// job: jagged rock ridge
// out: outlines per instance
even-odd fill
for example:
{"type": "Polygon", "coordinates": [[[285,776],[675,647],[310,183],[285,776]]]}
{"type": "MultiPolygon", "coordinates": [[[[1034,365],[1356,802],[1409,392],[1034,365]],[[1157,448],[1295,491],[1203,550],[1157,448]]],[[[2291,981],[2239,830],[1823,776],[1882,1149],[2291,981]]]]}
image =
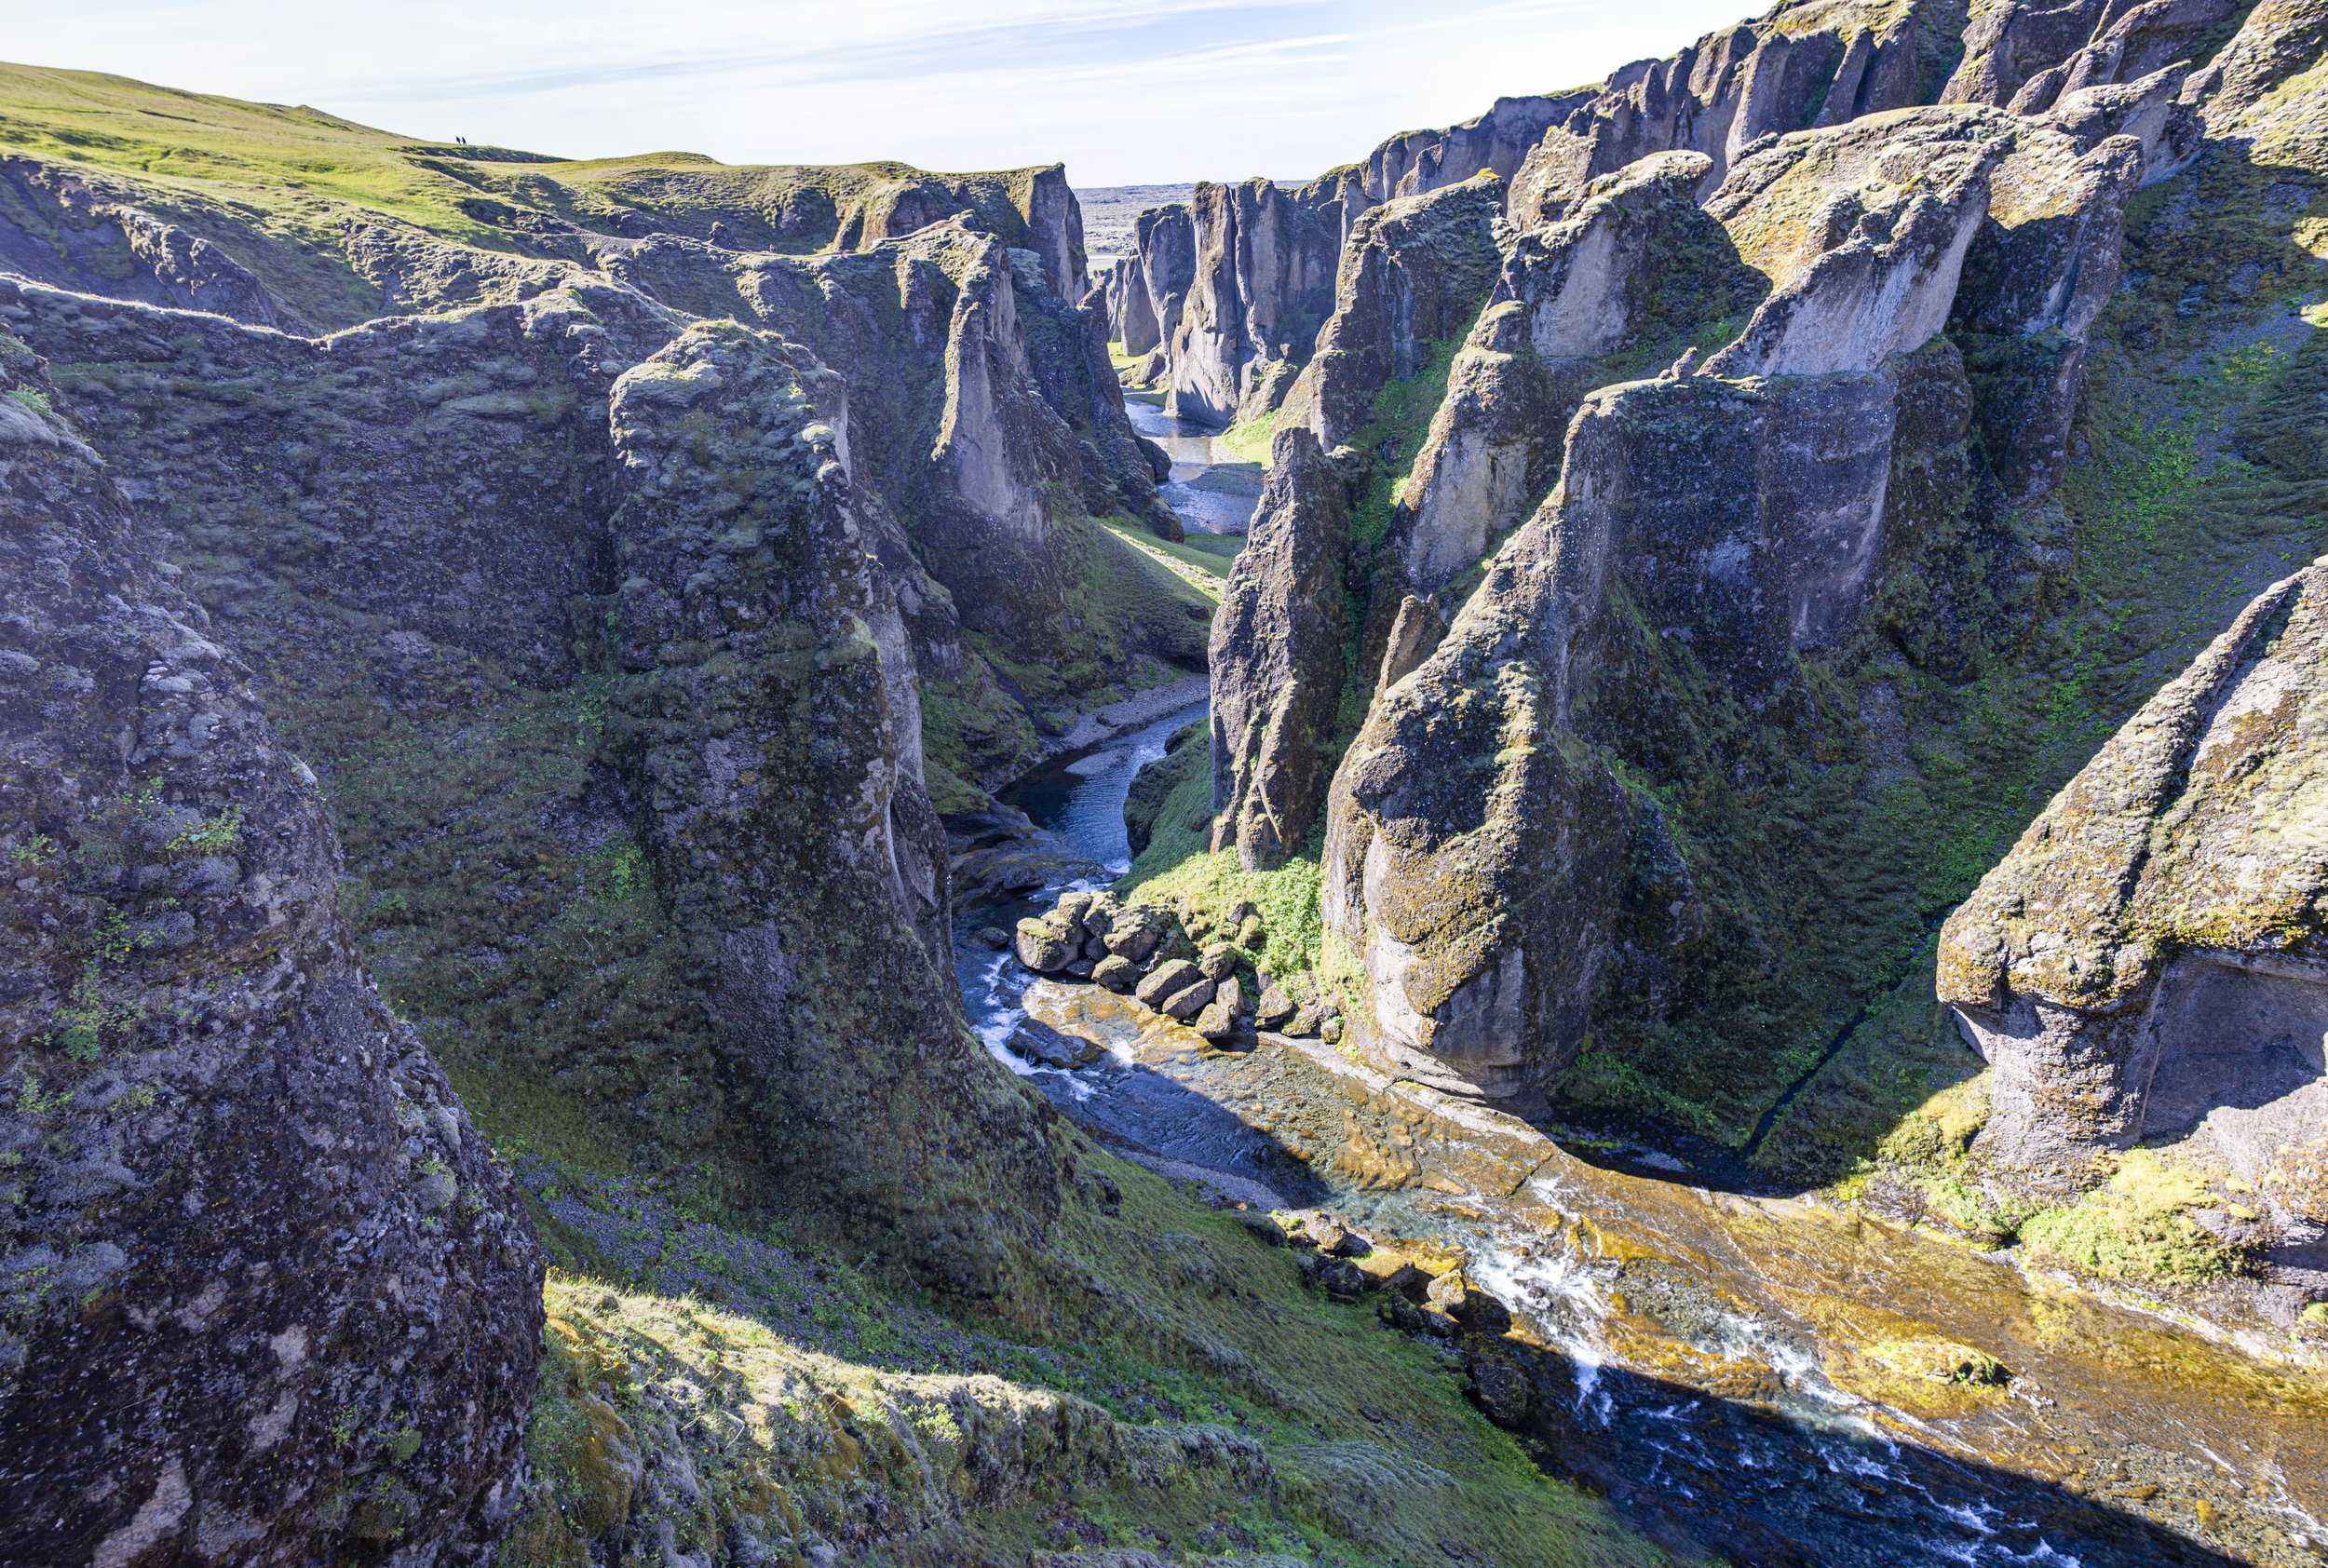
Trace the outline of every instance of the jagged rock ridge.
{"type": "Polygon", "coordinates": [[[8,588],[0,630],[0,833],[13,875],[0,901],[0,1034],[6,1038],[5,1205],[0,1237],[0,1557],[16,1562],[486,1561],[515,1508],[538,1345],[543,1259],[510,1183],[428,1052],[372,987],[339,907],[340,851],[313,773],[286,749],[251,692],[250,676],[140,536],[122,492],[20,338],[0,331],[0,544],[8,588]]]}
{"type": "MultiPolygon", "coordinates": [[[[1353,1038],[1386,1069],[1458,1091],[1524,1100],[1551,1088],[1578,1051],[1690,1053],[1701,1031],[1736,1032],[1820,994],[1769,920],[1819,921],[1771,885],[1779,868],[1726,858],[1739,809],[1716,783],[1767,766],[1755,736],[1817,751],[1866,721],[1823,706],[1820,670],[1892,648],[1934,671],[2034,622],[2065,560],[2047,540],[2076,443],[2089,336],[2119,283],[2119,233],[2134,196],[2200,157],[2202,127],[2291,123],[2261,104],[2319,51],[2304,17],[2256,11],[2232,38],[2222,8],[2084,18],[2008,90],[1954,44],[1965,21],[1935,7],[1784,7],[1655,69],[1629,69],[1544,135],[1508,185],[1490,244],[1502,277],[1446,366],[1404,392],[1433,411],[1427,427],[1379,424],[1401,383],[1324,352],[1374,309],[1347,290],[1279,412],[1278,461],[1215,637],[1214,842],[1254,868],[1275,864],[1322,828],[1325,920],[1345,945],[1353,1038]],[[1692,257],[1674,281],[1713,309],[1655,320],[1652,256],[1692,257]],[[2042,103],[2007,107],[2029,75],[2061,67],[2042,103]],[[1692,108],[1659,118],[1642,111],[1685,79],[1692,108]],[[1638,380],[1651,341],[1678,360],[1656,380],[1638,380]],[[2192,41],[2223,54],[2193,74],[2192,41]]],[[[1972,42],[1994,54],[1996,11],[1984,11],[1972,42]]],[[[1341,276],[1364,275],[1361,219],[1341,276]]]]}

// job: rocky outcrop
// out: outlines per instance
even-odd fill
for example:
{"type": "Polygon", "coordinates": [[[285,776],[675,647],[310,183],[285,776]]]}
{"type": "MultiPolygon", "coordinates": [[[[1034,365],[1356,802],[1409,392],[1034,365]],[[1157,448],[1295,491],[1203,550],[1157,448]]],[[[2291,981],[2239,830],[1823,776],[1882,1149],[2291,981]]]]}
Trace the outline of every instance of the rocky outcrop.
{"type": "Polygon", "coordinates": [[[91,74],[47,70],[11,111],[20,134],[0,175],[0,266],[75,291],[218,313],[301,333],[345,329],[384,314],[518,301],[556,287],[575,271],[602,272],[638,245],[680,238],[734,254],[860,252],[968,211],[973,227],[1037,258],[1046,293],[1072,305],[1088,289],[1080,210],[1061,167],[941,175],[890,162],[844,166],[727,167],[697,154],[670,153],[580,164],[511,149],[399,142],[376,130],[307,110],[177,93],[91,74]],[[122,140],[118,126],[153,124],[154,113],[131,105],[169,101],[182,112],[158,115],[179,151],[122,140]],[[42,148],[96,149],[95,155],[45,155],[42,148]],[[319,159],[336,172],[325,185],[310,180],[319,159]],[[208,151],[224,142],[238,151],[220,159],[208,151]]]}
{"type": "MultiPolygon", "coordinates": [[[[1504,548],[1433,656],[1385,685],[1335,777],[1329,806],[1323,900],[1328,922],[1363,963],[1368,1005],[1353,1015],[1354,1038],[1387,1068],[1458,1092],[1523,1098],[1552,1079],[1614,1007],[1659,1008],[1686,990],[1710,919],[1702,856],[1685,848],[1668,807],[1624,771],[1674,745],[1650,692],[1711,680],[1733,701],[1758,710],[1790,686],[1799,662],[1848,641],[1891,556],[1964,501],[1973,389],[1955,345],[1938,337],[1956,299],[1962,262],[1987,217],[1992,179],[2010,158],[2077,157],[2070,142],[1992,112],[1921,109],[1790,138],[1742,162],[1709,206],[1744,262],[1776,285],[1736,340],[1699,370],[1691,352],[1661,378],[1588,393],[1570,428],[1557,492],[1504,548]]],[[[1655,206],[1654,176],[1634,185],[1635,206],[1609,201],[1520,252],[1557,280],[1560,260],[1589,243],[1613,244],[1655,206]]],[[[2111,235],[2140,161],[2137,142],[2111,142],[2088,187],[2095,233],[2111,235]]],[[[1545,310],[1516,298],[1490,308],[1474,345],[1498,332],[1517,350],[1545,310]]],[[[2037,219],[2010,208],[1997,245],[2028,249],[2029,277],[2044,276],[2037,219]]],[[[1604,347],[1622,311],[1595,303],[1577,347],[1604,347]]]]}
{"type": "Polygon", "coordinates": [[[2043,811],[1942,931],[1938,994],[1994,1070],[1993,1110],[1974,1150],[1993,1170],[2045,1193],[2061,1194],[2099,1174],[2096,1160],[2145,1140],[2188,1139],[2254,1188],[2278,1224],[2272,1260],[2315,1284],[2328,1279],[2328,1090],[2321,1050],[2328,1031],[2328,951],[2319,914],[2328,852],[2320,826],[2328,772],[2318,737],[2328,692],[2328,563],[2319,563],[2259,594],[2225,633],[2128,722],[2043,811]]]}
{"type": "Polygon", "coordinates": [[[1472,179],[1485,169],[1508,182],[1550,128],[1564,122],[1591,97],[1588,91],[1560,95],[1498,98],[1486,113],[1449,128],[1403,132],[1378,144],[1365,160],[1360,184],[1370,205],[1421,194],[1472,179]]]}
{"type": "Polygon", "coordinates": [[[1049,1111],[998,1075],[960,1022],[951,981],[944,834],[921,786],[918,695],[899,608],[856,516],[838,434],[846,422],[839,379],[771,336],[738,325],[697,326],[617,382],[611,401],[613,441],[628,494],[609,525],[625,576],[616,633],[626,722],[619,753],[654,811],[647,839],[679,922],[713,959],[708,984],[728,1059],[754,1084],[778,1180],[815,1186],[806,1205],[877,1221],[926,1279],[961,1294],[991,1298],[1008,1288],[1014,1250],[1039,1233],[1058,1197],[1057,1156],[1045,1135],[1049,1111]],[[784,482],[737,482],[773,466],[784,482]]]}
{"type": "Polygon", "coordinates": [[[123,492],[21,340],[0,331],[0,547],[7,587],[0,624],[0,839],[12,872],[0,902],[0,1061],[7,1203],[0,1206],[0,1559],[65,1565],[169,1561],[468,1562],[488,1561],[515,1507],[539,1344],[543,1261],[514,1190],[428,1051],[372,987],[341,910],[341,853],[313,772],[289,750],[253,695],[250,671],[138,535],[123,492]]]}
{"type": "Polygon", "coordinates": [[[1524,226],[1559,217],[1593,180],[1654,153],[1685,150],[1702,153],[1711,160],[1698,189],[1701,199],[1719,188],[1737,161],[1769,137],[1847,123],[1861,116],[1930,101],[1956,59],[1965,12],[1960,0],[1912,0],[1906,4],[1877,4],[1865,0],[1782,0],[1766,15],[1704,36],[1672,58],[1629,64],[1600,86],[1560,100],[1564,107],[1511,179],[1510,215],[1524,226]]]}
{"type": "Polygon", "coordinates": [[[215,243],[131,205],[124,190],[36,160],[16,156],[0,162],[0,266],[43,281],[159,304],[214,313],[254,324],[303,331],[304,325],[277,301],[254,275],[215,243]]]}
{"type": "Polygon", "coordinates": [[[2328,10],[2316,0],[2260,0],[2219,55],[2191,76],[2182,92],[2210,136],[2243,146],[2257,162],[2319,169],[2328,166],[2328,86],[2319,82],[2310,69],[2328,47],[2328,10]]]}
{"type": "Polygon", "coordinates": [[[1571,426],[1560,489],[1503,549],[1432,657],[1380,696],[1335,776],[1329,807],[1322,900],[1328,924],[1363,960],[1369,1005],[1352,1015],[1356,1039],[1393,1071],[1457,1093],[1525,1099],[1572,1060],[1608,991],[1666,992],[1663,966],[1686,958],[1704,921],[1692,874],[1656,798],[1627,784],[1600,749],[1654,746],[1657,669],[1666,634],[1686,634],[1689,660],[1746,704],[1766,702],[1800,653],[1836,642],[1854,624],[1891,526],[1891,473],[1960,444],[1968,410],[1957,357],[1944,344],[1872,372],[1760,383],[1688,376],[1592,392],[1571,426]]]}
{"type": "Polygon", "coordinates": [[[1168,409],[1180,417],[1225,425],[1266,412],[1285,390],[1286,375],[1302,361],[1321,323],[1334,286],[1338,237],[1295,195],[1258,178],[1238,186],[1200,183],[1189,209],[1195,255],[1193,277],[1178,324],[1169,341],[1171,365],[1168,409]]]}
{"type": "Polygon", "coordinates": [[[1990,173],[2012,145],[2006,126],[1950,111],[1916,110],[1866,119],[1819,136],[1788,139],[1739,166],[1707,209],[1729,229],[1745,262],[1770,276],[1775,288],[1739,338],[1706,362],[1709,374],[1790,376],[1863,372],[1931,339],[1947,321],[1965,253],[1987,212],[1990,173]]]}
{"type": "Polygon", "coordinates": [[[1155,385],[1169,372],[1170,354],[1196,275],[1197,249],[1194,226],[1187,204],[1175,203],[1141,212],[1135,226],[1135,250],[1117,264],[1121,287],[1110,295],[1113,338],[1124,344],[1124,353],[1149,356],[1134,380],[1143,385],[1155,385]]]}
{"type": "MultiPolygon", "coordinates": [[[[963,650],[965,628],[1035,669],[1055,668],[1071,638],[1069,602],[1097,575],[1123,569],[1129,549],[1081,521],[1085,516],[1126,516],[1168,540],[1180,537],[1181,522],[1158,493],[1150,453],[1131,429],[1106,355],[1104,320],[1093,305],[1069,306],[1044,287],[1035,258],[954,220],[861,256],[733,259],[685,241],[663,241],[633,251],[616,276],[660,299],[702,315],[742,314],[810,346],[828,364],[852,367],[848,458],[866,497],[867,521],[903,602],[920,670],[940,680],[978,679],[963,650]]],[[[1186,666],[1201,663],[1201,629],[1178,613],[1081,629],[1081,640],[1118,671],[1142,655],[1186,666]]],[[[997,785],[1035,752],[1035,737],[1022,720],[970,765],[997,785]]],[[[1072,705],[1072,690],[1032,691],[1023,672],[1015,679],[1029,698],[1072,705]]],[[[1011,700],[989,691],[981,702],[997,707],[1011,700]]]]}
{"type": "Polygon", "coordinates": [[[2135,82],[2179,62],[2191,62],[2196,48],[2240,9],[2235,0],[2154,0],[2131,6],[2120,0],[2006,0],[1976,7],[1964,32],[1964,58],[1939,97],[1942,103],[1984,103],[2029,115],[2042,114],[2065,96],[2083,89],[2135,82]]]}
{"type": "MultiPolygon", "coordinates": [[[[1689,194],[1707,167],[1702,154],[1659,154],[1595,182],[1568,218],[1523,236],[1511,248],[1494,295],[1451,365],[1446,393],[1398,500],[1390,534],[1404,591],[1428,597],[1484,558],[1492,540],[1524,519],[1556,479],[1563,433],[1598,358],[1632,346],[1650,324],[1653,304],[1681,294],[1700,309],[1720,307],[1723,278],[1690,275],[1686,261],[1710,240],[1716,254],[1730,249],[1720,228],[1699,212],[1689,194]]],[[[1401,674],[1430,649],[1402,651],[1401,674]]]]}
{"type": "MultiPolygon", "coordinates": [[[[996,753],[1035,747],[1023,708],[1015,735],[985,716],[1013,710],[964,628],[1062,664],[1068,588],[1082,637],[1070,682],[1132,669],[1148,620],[1107,599],[1117,545],[1083,510],[1129,511],[1103,443],[1154,492],[1105,362],[1099,318],[1052,297],[1035,255],[952,223],[860,255],[738,258],[687,238],[635,247],[623,283],[598,276],[515,304],[381,322],[319,341],[17,283],[0,284],[0,314],[65,358],[113,470],[153,508],[193,590],[262,668],[359,832],[368,951],[469,1051],[521,1050],[561,1095],[629,1102],[653,1158],[700,1161],[737,1203],[775,1204],[821,1224],[882,1228],[897,1266],[970,1297],[1006,1291],[1056,1197],[1046,1124],[964,1034],[947,966],[945,845],[923,780],[936,775],[925,701],[957,761],[981,721],[996,753]],[[858,1137],[946,1138],[929,1102],[963,1108],[986,1167],[959,1187],[936,1144],[907,1191],[858,1137]],[[1027,563],[1016,621],[979,598],[981,551],[1027,563]],[[754,326],[703,327],[669,301],[722,307],[754,326]],[[222,460],[185,466],[173,451],[196,434],[222,460]],[[638,895],[610,937],[609,887],[638,895]],[[525,741],[528,712],[569,714],[525,741]],[[398,785],[367,771],[387,747],[398,785]],[[421,921],[386,913],[425,899],[421,921]]],[[[1201,657],[1201,627],[1167,598],[1171,645],[1201,657]]]]}
{"type": "Polygon", "coordinates": [[[1498,182],[1484,179],[1374,209],[1358,222],[1338,281],[1335,312],[1288,394],[1274,441],[1271,469],[1243,551],[1232,570],[1211,639],[1214,848],[1235,847],[1249,869],[1271,865],[1294,849],[1315,824],[1336,748],[1347,637],[1365,629],[1351,624],[1348,569],[1349,515],[1379,454],[1352,451],[1384,386],[1422,373],[1434,347],[1465,330],[1492,284],[1498,257],[1492,228],[1498,182]]]}
{"type": "Polygon", "coordinates": [[[2116,134],[2083,151],[2079,140],[2030,128],[2017,134],[2015,151],[1993,171],[1988,211],[1968,257],[1949,326],[1979,389],[1979,424],[1991,468],[2008,506],[2030,506],[2053,488],[2065,469],[2072,425],[2081,404],[2088,334],[2118,282],[2120,239],[2126,205],[2143,181],[2147,161],[2138,137],[2116,134]]]}
{"type": "Polygon", "coordinates": [[[1351,444],[1369,416],[1376,394],[1393,380],[1411,380],[1423,370],[1432,347],[1466,331],[1492,288],[1501,260],[1492,227],[1501,192],[1498,181],[1482,178],[1421,196],[1399,199],[1372,210],[1358,220],[1336,277],[1333,315],[1319,333],[1314,356],[1286,396],[1280,426],[1306,425],[1327,450],[1351,444]]]}
{"type": "Polygon", "coordinates": [[[1278,433],[1271,469],[1245,547],[1232,570],[1213,628],[1211,734],[1214,849],[1236,847],[1240,862],[1252,868],[1275,864],[1300,845],[1314,821],[1332,771],[1348,631],[1346,571],[1351,479],[1303,425],[1278,433]]]}

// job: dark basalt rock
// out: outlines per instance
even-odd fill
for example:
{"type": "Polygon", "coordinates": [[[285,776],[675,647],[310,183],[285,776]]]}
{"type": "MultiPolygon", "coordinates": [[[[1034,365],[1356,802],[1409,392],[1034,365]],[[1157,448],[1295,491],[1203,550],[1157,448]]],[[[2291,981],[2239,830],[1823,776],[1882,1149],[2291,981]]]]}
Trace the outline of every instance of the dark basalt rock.
{"type": "Polygon", "coordinates": [[[1271,365],[1301,363],[1333,298],[1338,231],[1327,225],[1301,193],[1287,193],[1265,179],[1238,185],[1200,183],[1189,209],[1195,250],[1193,277],[1177,327],[1169,340],[1171,366],[1169,411],[1181,417],[1225,425],[1267,412],[1284,391],[1284,380],[1269,373],[1271,365]]]}
{"type": "Polygon", "coordinates": [[[771,334],[732,323],[697,325],[620,381],[611,401],[612,435],[628,492],[610,526],[626,574],[616,633],[625,723],[620,754],[654,807],[648,841],[681,924],[712,954],[710,986],[726,1054],[745,1075],[770,1127],[776,1168],[816,1188],[812,1206],[881,1224],[930,1282],[969,1296],[995,1296],[1059,1200],[1048,1108],[1002,1077],[960,1024],[950,971],[944,832],[916,775],[918,695],[895,593],[869,553],[839,443],[838,379],[771,334]],[[738,488],[734,476],[742,467],[786,469],[793,482],[738,488]],[[855,1000],[845,1014],[801,1005],[846,986],[855,1000]]]}
{"type": "Polygon", "coordinates": [[[2328,1072],[2320,1054],[2328,1031],[2328,947],[2317,914],[2323,889],[2317,803],[2328,794],[2328,760],[2318,738],[2328,704],[2328,563],[2318,563],[2262,593],[2193,664],[2133,716],[2051,804],[1942,929],[1938,993],[1995,1070],[1994,1109],[1974,1147],[1986,1163],[2054,1196],[2078,1187],[2099,1157],[2146,1139],[2191,1139],[2258,1194],[2278,1226],[2270,1261],[2293,1281],[2328,1285],[2328,1230],[2319,1218],[2328,1170],[2328,1072]]]}
{"type": "Polygon", "coordinates": [[[286,750],[251,692],[249,673],[136,536],[126,499],[20,342],[0,333],[0,840],[11,874],[0,896],[0,1040],[5,1049],[5,1205],[0,1205],[0,1561],[63,1565],[199,1560],[251,1563],[487,1561],[515,1507],[542,1320],[543,1259],[510,1183],[427,1051],[372,990],[339,910],[340,851],[312,772],[286,750]]]}

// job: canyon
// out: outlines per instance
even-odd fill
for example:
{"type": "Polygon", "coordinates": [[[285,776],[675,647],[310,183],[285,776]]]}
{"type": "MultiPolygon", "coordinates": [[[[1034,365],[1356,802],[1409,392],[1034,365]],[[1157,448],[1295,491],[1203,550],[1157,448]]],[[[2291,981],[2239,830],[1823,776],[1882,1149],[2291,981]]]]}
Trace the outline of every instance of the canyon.
{"type": "Polygon", "coordinates": [[[1108,191],[1102,270],[1063,166],[948,175],[897,165],[732,167],[685,153],[579,163],[87,74],[0,69],[0,1563],[1001,1564],[2310,1562],[2328,1550],[2328,1183],[2321,642],[2328,596],[2328,8],[2316,0],[1786,0],[1668,57],[1380,145],[1312,181],[1108,191]]]}

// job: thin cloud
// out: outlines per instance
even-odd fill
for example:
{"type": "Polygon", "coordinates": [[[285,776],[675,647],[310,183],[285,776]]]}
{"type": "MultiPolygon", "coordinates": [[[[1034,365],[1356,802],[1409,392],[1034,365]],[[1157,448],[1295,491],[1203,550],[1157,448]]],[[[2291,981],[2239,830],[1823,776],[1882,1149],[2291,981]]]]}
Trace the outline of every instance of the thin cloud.
{"type": "Polygon", "coordinates": [[[587,158],[685,146],[731,162],[908,161],[948,169],[1064,161],[1077,184],[1157,183],[1266,172],[1297,176],[1357,158],[1397,129],[1470,118],[1497,98],[1591,81],[1629,60],[1667,53],[1739,15],[1738,0],[1475,0],[1416,7],[1406,0],[992,0],[976,6],[910,0],[677,0],[646,9],[629,0],[383,0],[363,8],[329,8],[303,0],[86,0],[12,18],[7,51],[29,63],[103,71],[223,96],[303,103],[418,137],[455,135],[587,158]]]}

